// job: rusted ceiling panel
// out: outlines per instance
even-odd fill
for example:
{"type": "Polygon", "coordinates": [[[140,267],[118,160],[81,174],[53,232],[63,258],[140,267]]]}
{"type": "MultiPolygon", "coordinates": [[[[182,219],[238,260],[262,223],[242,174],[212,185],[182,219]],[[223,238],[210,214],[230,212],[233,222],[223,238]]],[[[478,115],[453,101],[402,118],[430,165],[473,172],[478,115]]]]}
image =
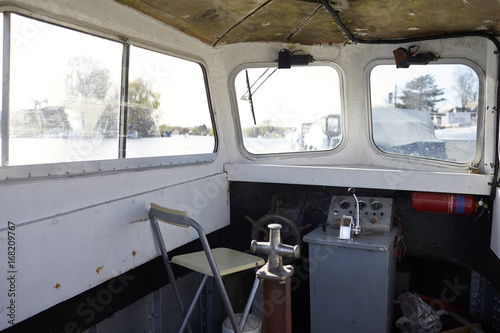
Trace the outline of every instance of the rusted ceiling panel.
{"type": "Polygon", "coordinates": [[[306,45],[323,44],[329,44],[342,43],[348,38],[337,24],[330,13],[323,7],[322,7],[302,25],[290,39],[289,42],[306,45]]]}
{"type": "Polygon", "coordinates": [[[292,33],[297,29],[312,15],[313,15],[321,4],[301,1],[272,1],[242,22],[232,30],[221,40],[220,44],[226,43],[249,42],[287,42],[292,33]]]}
{"type": "Polygon", "coordinates": [[[397,38],[438,35],[444,33],[456,33],[476,31],[483,31],[498,35],[499,31],[498,26],[500,22],[500,3],[495,0],[408,0],[400,1],[378,0],[341,0],[339,4],[341,8],[340,17],[349,30],[357,37],[363,39],[397,38]]]}
{"type": "Polygon", "coordinates": [[[183,0],[114,0],[118,2],[131,7],[137,10],[202,41],[208,44],[212,45],[232,27],[237,24],[261,6],[263,1],[253,0],[199,0],[195,1],[183,0]]]}
{"type": "MultiPolygon", "coordinates": [[[[114,0],[142,12],[210,45],[217,45],[244,42],[269,42],[273,41],[306,44],[343,43],[346,37],[331,15],[321,4],[319,0],[174,0],[114,0]]],[[[330,2],[333,8],[339,11],[340,17],[351,33],[361,39],[398,38],[481,31],[500,36],[500,0],[338,0],[330,2]]]]}

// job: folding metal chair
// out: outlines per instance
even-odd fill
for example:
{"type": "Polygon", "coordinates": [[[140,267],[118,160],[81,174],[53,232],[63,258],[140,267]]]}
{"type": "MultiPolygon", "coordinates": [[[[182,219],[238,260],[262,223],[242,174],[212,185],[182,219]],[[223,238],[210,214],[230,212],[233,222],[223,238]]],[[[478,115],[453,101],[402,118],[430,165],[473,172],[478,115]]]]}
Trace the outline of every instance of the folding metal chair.
{"type": "Polygon", "coordinates": [[[252,304],[259,282],[258,278],[256,277],[239,324],[236,320],[235,315],[224,285],[222,280],[222,276],[261,266],[266,262],[262,258],[241,252],[226,248],[218,248],[211,250],[205,234],[201,226],[195,221],[188,217],[188,213],[184,211],[173,210],[151,203],[151,207],[149,211],[149,217],[152,224],[156,240],[160,248],[162,256],[167,272],[171,284],[181,313],[184,318],[179,333],[184,332],[185,328],[189,326],[189,319],[203,290],[209,276],[213,277],[232,325],[234,332],[241,333],[252,304]],[[204,251],[202,251],[175,256],[170,261],[167,253],[162,235],[159,226],[158,221],[165,222],[172,225],[182,227],[193,227],[198,233],[204,251]],[[200,273],[203,274],[202,281],[190,306],[187,312],[185,311],[170,263],[174,263],[200,273]]]}

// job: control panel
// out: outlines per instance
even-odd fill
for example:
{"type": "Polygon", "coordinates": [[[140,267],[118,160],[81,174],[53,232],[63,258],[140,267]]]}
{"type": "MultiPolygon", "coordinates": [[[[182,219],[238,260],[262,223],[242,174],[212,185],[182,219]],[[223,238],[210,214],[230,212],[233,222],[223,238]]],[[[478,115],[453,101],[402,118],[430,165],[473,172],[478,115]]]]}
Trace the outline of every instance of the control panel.
{"type": "MultiPolygon", "coordinates": [[[[377,230],[388,231],[392,228],[393,205],[393,198],[363,197],[358,197],[359,205],[359,213],[360,225],[362,230],[377,230]]],[[[341,220],[344,215],[352,216],[355,221],[357,212],[356,201],[352,195],[346,196],[333,195],[331,200],[329,210],[327,221],[328,225],[338,229],[340,225],[341,220]]]]}

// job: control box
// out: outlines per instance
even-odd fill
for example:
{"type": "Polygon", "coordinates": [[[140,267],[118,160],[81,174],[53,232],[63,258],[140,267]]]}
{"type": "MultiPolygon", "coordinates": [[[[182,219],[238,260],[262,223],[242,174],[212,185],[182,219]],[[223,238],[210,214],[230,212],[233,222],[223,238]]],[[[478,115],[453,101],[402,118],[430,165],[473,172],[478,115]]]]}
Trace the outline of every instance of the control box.
{"type": "MultiPolygon", "coordinates": [[[[359,211],[360,225],[363,230],[373,230],[388,231],[392,228],[393,206],[393,198],[365,197],[358,197],[359,205],[359,211]]],[[[356,213],[357,215],[356,201],[352,195],[341,196],[335,195],[331,199],[327,221],[327,225],[339,229],[341,220],[344,215],[352,216],[355,224],[356,222],[356,213]]]]}

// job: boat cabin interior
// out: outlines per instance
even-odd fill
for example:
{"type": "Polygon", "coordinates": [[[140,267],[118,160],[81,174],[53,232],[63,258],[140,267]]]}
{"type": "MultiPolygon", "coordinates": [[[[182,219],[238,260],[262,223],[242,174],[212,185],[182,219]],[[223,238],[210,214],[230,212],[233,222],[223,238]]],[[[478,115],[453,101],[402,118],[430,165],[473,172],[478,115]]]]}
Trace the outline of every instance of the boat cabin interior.
{"type": "Polygon", "coordinates": [[[92,333],[96,332],[262,332],[266,333],[385,332],[500,332],[500,206],[499,202],[500,2],[495,0],[183,0],[0,0],[1,62],[0,169],[0,332],[92,333]],[[211,255],[225,254],[229,262],[249,260],[243,269],[226,270],[220,259],[204,271],[188,253],[202,251],[205,264],[211,264],[211,255]],[[234,325],[240,312],[248,325],[234,325]]]}

